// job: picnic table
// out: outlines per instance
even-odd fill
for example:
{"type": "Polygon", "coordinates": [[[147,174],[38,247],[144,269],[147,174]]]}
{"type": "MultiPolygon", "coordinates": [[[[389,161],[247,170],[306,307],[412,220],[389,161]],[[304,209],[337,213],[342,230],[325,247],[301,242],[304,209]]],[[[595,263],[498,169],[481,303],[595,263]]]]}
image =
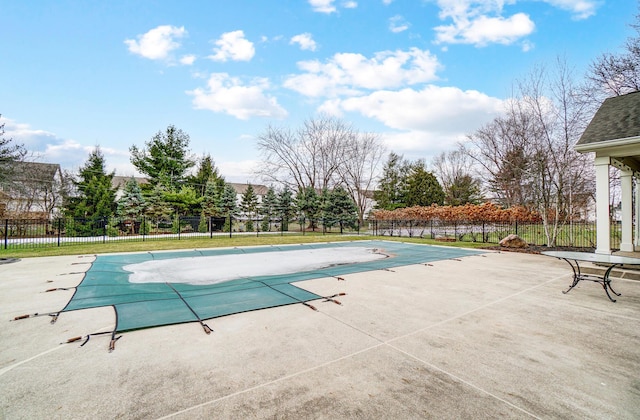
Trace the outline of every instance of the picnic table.
{"type": "Polygon", "coordinates": [[[614,267],[624,265],[640,265],[640,258],[636,258],[623,256],[582,252],[560,251],[546,251],[541,254],[548,256],[564,260],[570,265],[573,271],[573,281],[569,288],[563,291],[565,294],[572,290],[581,281],[591,281],[596,282],[602,285],[608,297],[613,302],[617,301],[611,296],[610,292],[617,296],[622,295],[614,290],[611,286],[611,282],[610,275],[614,267]],[[608,266],[603,276],[592,274],[582,274],[579,262],[588,262],[608,266]]]}

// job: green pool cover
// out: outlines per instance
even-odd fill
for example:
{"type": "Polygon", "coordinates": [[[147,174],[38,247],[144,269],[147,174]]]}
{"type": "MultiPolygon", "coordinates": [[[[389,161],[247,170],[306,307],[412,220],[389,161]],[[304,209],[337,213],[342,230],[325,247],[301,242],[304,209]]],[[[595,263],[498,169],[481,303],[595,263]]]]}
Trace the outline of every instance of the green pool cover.
{"type": "MultiPolygon", "coordinates": [[[[86,273],[71,299],[61,312],[108,306],[112,306],[116,312],[116,326],[113,333],[157,326],[199,321],[208,333],[208,327],[202,321],[218,317],[249,311],[311,301],[326,298],[296,287],[293,283],[306,280],[396,267],[479,254],[481,251],[383,241],[355,241],[346,242],[258,247],[114,255],[98,256],[86,273]],[[202,285],[175,283],[168,277],[164,283],[130,283],[129,278],[131,273],[123,268],[127,265],[153,260],[193,257],[193,264],[198,264],[198,257],[240,254],[253,254],[247,258],[268,259],[268,252],[340,247],[362,247],[382,249],[390,257],[374,261],[332,266],[320,269],[281,275],[261,276],[236,279],[216,284],[202,285]]],[[[210,270],[215,273],[215,266],[210,270]]]]}

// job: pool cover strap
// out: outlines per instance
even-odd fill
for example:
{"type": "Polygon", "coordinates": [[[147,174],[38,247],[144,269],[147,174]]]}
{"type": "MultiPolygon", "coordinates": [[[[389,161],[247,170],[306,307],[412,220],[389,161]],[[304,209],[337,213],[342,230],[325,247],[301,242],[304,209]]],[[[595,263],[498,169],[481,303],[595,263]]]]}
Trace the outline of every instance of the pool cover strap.
{"type": "MultiPolygon", "coordinates": [[[[206,334],[210,334],[213,330],[202,320],[196,312],[187,302],[184,298],[170,283],[166,283],[178,296],[190,311],[191,311],[203,328],[203,329],[206,334]]],[[[115,345],[115,341],[113,344],[115,345]]]]}

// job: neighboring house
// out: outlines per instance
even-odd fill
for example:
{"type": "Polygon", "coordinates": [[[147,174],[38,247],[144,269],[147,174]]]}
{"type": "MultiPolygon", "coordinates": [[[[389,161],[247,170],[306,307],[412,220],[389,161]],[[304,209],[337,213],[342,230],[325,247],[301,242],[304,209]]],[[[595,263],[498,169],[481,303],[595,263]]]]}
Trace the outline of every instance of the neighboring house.
{"type": "Polygon", "coordinates": [[[640,188],[637,188],[640,177],[640,91],[609,98],[605,100],[575,146],[575,150],[582,153],[595,153],[597,239],[596,253],[611,254],[610,231],[610,182],[609,169],[612,165],[620,170],[621,208],[620,212],[621,234],[620,251],[640,250],[640,188]],[[633,187],[634,179],[636,180],[635,219],[635,229],[634,231],[633,187]]]}
{"type": "Polygon", "coordinates": [[[59,164],[54,164],[34,162],[11,162],[8,168],[9,177],[0,186],[0,213],[4,211],[4,217],[15,218],[40,219],[44,220],[59,215],[63,196],[63,183],[62,172],[59,164]]]}
{"type": "MultiPolygon", "coordinates": [[[[249,185],[250,184],[236,183],[228,183],[233,187],[236,192],[236,200],[239,206],[241,202],[242,197],[245,193],[249,185]]],[[[256,195],[259,203],[261,203],[268,190],[267,186],[255,184],[251,184],[256,195]]]]}
{"type": "MultiPolygon", "coordinates": [[[[130,176],[114,176],[112,179],[112,188],[115,189],[115,199],[117,200],[121,198],[123,194],[125,186],[132,177],[130,176]]],[[[149,183],[148,179],[143,177],[133,177],[140,186],[142,186],[149,183]]]]}

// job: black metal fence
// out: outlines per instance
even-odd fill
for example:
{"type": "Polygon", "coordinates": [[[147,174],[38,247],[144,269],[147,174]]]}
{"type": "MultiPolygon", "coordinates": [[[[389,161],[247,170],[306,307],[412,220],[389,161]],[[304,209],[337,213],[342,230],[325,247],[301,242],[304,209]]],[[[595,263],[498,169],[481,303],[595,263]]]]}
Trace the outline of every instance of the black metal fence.
{"type": "MultiPolygon", "coordinates": [[[[552,231],[547,231],[542,223],[521,222],[517,221],[509,222],[448,222],[437,220],[388,220],[372,221],[373,236],[417,237],[428,238],[445,242],[452,241],[481,242],[491,244],[497,244],[502,239],[510,234],[516,234],[531,245],[546,246],[555,236],[555,246],[560,247],[583,248],[596,248],[596,222],[569,222],[558,226],[554,235],[552,231]]],[[[611,245],[613,249],[619,248],[621,235],[620,226],[613,224],[611,232],[611,245]]]]}
{"type": "MultiPolygon", "coordinates": [[[[516,234],[532,245],[548,245],[549,237],[542,223],[516,222],[448,222],[437,220],[375,220],[367,222],[365,226],[338,221],[295,219],[288,220],[280,218],[229,218],[176,216],[172,218],[154,218],[124,219],[120,218],[80,219],[63,218],[47,221],[20,219],[0,219],[0,249],[29,248],[102,243],[114,241],[136,241],[177,240],[189,238],[221,238],[242,235],[262,236],[267,235],[344,234],[365,234],[377,236],[428,238],[443,242],[456,241],[477,242],[496,244],[510,234],[516,234]]],[[[555,247],[596,248],[596,226],[594,222],[571,222],[558,227],[555,237],[555,247]]],[[[619,226],[614,224],[611,231],[611,245],[613,249],[619,248],[621,234],[619,226]]]]}
{"type": "Polygon", "coordinates": [[[115,241],[134,241],[177,240],[189,238],[221,238],[242,235],[304,235],[312,233],[329,234],[356,234],[361,231],[358,223],[349,223],[338,220],[320,220],[311,222],[305,219],[261,218],[231,218],[176,216],[171,218],[153,218],[143,217],[136,219],[127,219],[114,217],[93,219],[60,218],[53,220],[11,219],[0,219],[0,249],[48,247],[58,247],[68,245],[105,243],[115,241]]]}

